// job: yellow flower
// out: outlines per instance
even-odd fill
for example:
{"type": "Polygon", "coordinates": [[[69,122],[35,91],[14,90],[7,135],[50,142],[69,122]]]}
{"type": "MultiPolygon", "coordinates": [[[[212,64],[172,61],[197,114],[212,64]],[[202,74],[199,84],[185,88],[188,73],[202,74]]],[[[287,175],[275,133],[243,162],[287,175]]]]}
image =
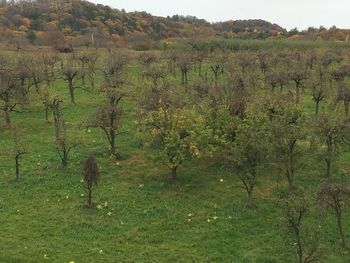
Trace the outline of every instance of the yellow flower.
{"type": "Polygon", "coordinates": [[[99,253],[102,254],[103,252],[103,250],[99,250],[99,253]]]}
{"type": "Polygon", "coordinates": [[[225,181],[224,180],[222,177],[220,180],[221,183],[225,181]]]}
{"type": "Polygon", "coordinates": [[[99,203],[99,205],[97,205],[97,209],[100,209],[98,210],[102,209],[102,207],[99,203]]]}
{"type": "Polygon", "coordinates": [[[107,214],[109,216],[113,215],[111,214],[113,213],[109,211],[107,214]]]}
{"type": "Polygon", "coordinates": [[[209,223],[212,221],[208,218],[207,221],[209,223]]]}
{"type": "Polygon", "coordinates": [[[216,216],[214,216],[213,219],[216,220],[219,218],[216,216]]]}
{"type": "Polygon", "coordinates": [[[192,213],[190,213],[189,212],[188,217],[191,217],[192,215],[192,213]]]}
{"type": "Polygon", "coordinates": [[[75,262],[71,260],[71,261],[68,262],[70,263],[75,263],[75,262]]]}

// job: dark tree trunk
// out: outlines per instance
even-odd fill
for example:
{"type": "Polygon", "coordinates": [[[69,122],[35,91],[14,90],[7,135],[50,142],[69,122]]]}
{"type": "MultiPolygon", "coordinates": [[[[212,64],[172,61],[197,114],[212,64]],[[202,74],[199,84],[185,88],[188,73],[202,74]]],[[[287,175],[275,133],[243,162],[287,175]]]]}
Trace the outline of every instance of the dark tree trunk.
{"type": "Polygon", "coordinates": [[[316,101],[316,106],[315,115],[318,116],[319,111],[319,107],[320,101],[316,101]]]}
{"type": "Polygon", "coordinates": [[[16,178],[18,181],[20,176],[19,167],[19,156],[17,156],[15,157],[16,171],[16,178]]]}
{"type": "Polygon", "coordinates": [[[69,90],[71,102],[73,104],[75,104],[74,89],[73,84],[73,80],[69,80],[69,90]]]}
{"type": "Polygon", "coordinates": [[[326,175],[328,178],[331,177],[331,159],[329,158],[327,158],[325,159],[326,163],[326,175]]]}
{"type": "Polygon", "coordinates": [[[179,167],[175,166],[171,168],[171,176],[173,180],[178,180],[177,169],[179,167]]]}
{"type": "Polygon", "coordinates": [[[5,121],[7,126],[10,127],[11,126],[10,111],[7,109],[6,108],[4,112],[5,114],[5,121]]]}
{"type": "Polygon", "coordinates": [[[343,228],[341,218],[341,212],[338,208],[336,211],[337,220],[337,224],[339,231],[339,232],[341,239],[341,246],[344,248],[346,248],[346,241],[343,228]]]}
{"type": "Polygon", "coordinates": [[[287,172],[286,170],[287,177],[289,188],[290,189],[292,189],[294,185],[294,170],[293,157],[291,156],[289,156],[287,166],[287,172]]]}
{"type": "Polygon", "coordinates": [[[87,207],[91,208],[92,206],[92,186],[89,186],[88,189],[88,196],[87,203],[87,207]]]}

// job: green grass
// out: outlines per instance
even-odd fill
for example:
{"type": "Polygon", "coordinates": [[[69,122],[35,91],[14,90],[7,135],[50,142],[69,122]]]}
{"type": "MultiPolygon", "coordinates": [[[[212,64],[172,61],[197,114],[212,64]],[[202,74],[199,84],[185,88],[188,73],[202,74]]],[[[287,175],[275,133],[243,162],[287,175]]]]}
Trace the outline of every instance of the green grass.
{"type": "MultiPolygon", "coordinates": [[[[82,142],[73,150],[68,168],[62,168],[54,146],[54,136],[52,123],[46,123],[40,102],[33,93],[34,103],[23,108],[23,113],[13,113],[13,121],[22,133],[30,151],[23,158],[21,164],[21,180],[15,181],[14,163],[5,152],[11,147],[10,132],[3,127],[0,131],[1,154],[0,159],[0,262],[137,262],[254,262],[261,263],[294,262],[294,252],[290,250],[285,237],[286,231],[282,223],[283,213],[279,205],[277,189],[286,184],[284,177],[277,185],[275,171],[267,167],[261,175],[254,195],[256,208],[251,210],[246,208],[246,195],[238,178],[223,165],[219,155],[212,158],[207,157],[185,165],[179,169],[180,182],[171,182],[167,169],[160,164],[151,162],[147,158],[148,152],[140,146],[134,122],[137,118],[134,105],[130,98],[124,101],[125,113],[123,128],[127,132],[118,138],[118,150],[122,156],[121,160],[113,160],[108,157],[108,145],[103,133],[95,128],[90,131],[76,129],[75,125],[91,113],[100,105],[103,98],[94,93],[78,90],[76,96],[77,106],[71,105],[68,98],[68,90],[63,82],[58,82],[56,86],[59,93],[65,96],[63,116],[70,123],[69,128],[82,142]],[[102,174],[102,181],[93,193],[96,209],[84,209],[85,198],[81,180],[82,161],[92,152],[96,153],[102,174]]],[[[324,164],[309,154],[303,160],[303,167],[296,174],[296,184],[304,188],[309,200],[313,200],[323,178],[324,164]]],[[[322,262],[350,262],[350,256],[340,250],[334,217],[328,215],[323,226],[325,235],[322,241],[322,262]]],[[[344,216],[346,233],[349,239],[350,223],[348,211],[344,216]]],[[[137,82],[139,73],[136,68],[130,68],[130,79],[137,82]]],[[[344,164],[350,157],[345,155],[339,162],[344,164]]],[[[311,216],[306,219],[310,225],[313,221],[311,216]]]]}

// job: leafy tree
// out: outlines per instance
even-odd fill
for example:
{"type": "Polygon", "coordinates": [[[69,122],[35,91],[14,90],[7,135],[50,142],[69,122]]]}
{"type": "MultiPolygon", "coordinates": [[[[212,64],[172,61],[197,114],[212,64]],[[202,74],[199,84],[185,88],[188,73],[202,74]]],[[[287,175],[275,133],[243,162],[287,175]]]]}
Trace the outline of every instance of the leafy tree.
{"type": "Polygon", "coordinates": [[[232,154],[235,170],[237,172],[240,179],[243,184],[248,196],[247,206],[252,209],[253,205],[253,192],[256,185],[260,167],[268,160],[270,131],[268,125],[268,120],[265,114],[262,114],[252,110],[246,114],[243,120],[239,120],[236,128],[232,154]]]}
{"type": "Polygon", "coordinates": [[[305,137],[304,120],[303,110],[300,106],[284,100],[280,100],[268,108],[270,119],[270,126],[273,137],[272,142],[277,163],[284,169],[288,182],[289,188],[292,189],[294,185],[295,172],[297,163],[296,162],[302,155],[302,150],[298,145],[300,141],[305,137]]]}
{"type": "Polygon", "coordinates": [[[87,207],[90,208],[92,207],[92,192],[94,185],[97,185],[100,179],[100,173],[98,165],[95,157],[94,156],[90,156],[85,162],[83,172],[83,178],[85,186],[85,188],[87,192],[87,207]]]}
{"type": "Polygon", "coordinates": [[[209,134],[205,127],[205,120],[197,113],[195,109],[176,108],[163,104],[160,108],[146,113],[145,117],[141,122],[148,132],[148,135],[146,141],[148,147],[155,152],[154,159],[168,167],[170,169],[172,179],[177,180],[178,178],[177,170],[185,161],[190,161],[194,158],[199,158],[206,145],[203,135],[204,136],[209,134]]]}
{"type": "Polygon", "coordinates": [[[315,121],[315,125],[314,130],[320,141],[322,146],[322,150],[324,153],[324,159],[326,163],[326,176],[330,177],[332,173],[331,170],[332,165],[339,155],[342,146],[344,141],[343,139],[348,131],[348,126],[347,121],[343,118],[335,115],[324,113],[323,114],[319,114],[315,121]]]}

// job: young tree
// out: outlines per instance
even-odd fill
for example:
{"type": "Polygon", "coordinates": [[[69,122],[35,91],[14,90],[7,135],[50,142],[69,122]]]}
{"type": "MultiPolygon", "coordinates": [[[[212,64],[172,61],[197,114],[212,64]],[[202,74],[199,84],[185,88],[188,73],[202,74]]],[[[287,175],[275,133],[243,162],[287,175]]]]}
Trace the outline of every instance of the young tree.
{"type": "Polygon", "coordinates": [[[177,180],[178,178],[177,170],[184,162],[192,160],[194,158],[199,158],[201,152],[206,145],[203,136],[208,135],[205,125],[205,120],[197,113],[195,109],[176,108],[163,104],[161,107],[155,110],[148,112],[141,122],[148,132],[146,142],[150,149],[154,151],[154,159],[168,167],[171,172],[171,176],[173,180],[177,180]]]}
{"type": "Polygon", "coordinates": [[[15,109],[17,105],[25,102],[26,91],[23,88],[19,80],[11,69],[7,68],[7,69],[0,71],[0,101],[2,102],[0,105],[1,109],[4,113],[4,115],[7,126],[11,127],[11,120],[10,115],[15,109]]]}
{"type": "Polygon", "coordinates": [[[342,222],[344,206],[350,204],[350,190],[347,186],[335,184],[323,184],[318,194],[318,199],[320,203],[321,207],[333,210],[336,216],[337,224],[341,240],[341,246],[346,249],[347,244],[345,236],[343,224],[342,222]]]}
{"type": "Polygon", "coordinates": [[[297,258],[296,262],[301,263],[309,263],[318,261],[319,237],[319,229],[315,231],[307,229],[305,225],[305,217],[310,213],[310,209],[307,204],[305,200],[303,192],[295,192],[297,193],[292,193],[284,200],[285,204],[285,210],[284,221],[289,233],[292,240],[293,247],[295,247],[296,251],[297,258]]]}
{"type": "Polygon", "coordinates": [[[316,118],[315,123],[314,129],[315,133],[318,137],[322,146],[322,150],[324,153],[324,159],[326,163],[326,176],[329,177],[331,176],[331,168],[333,163],[339,155],[342,145],[344,141],[343,138],[345,137],[348,130],[348,125],[346,119],[343,118],[336,115],[334,115],[323,113],[316,118]]]}
{"type": "Polygon", "coordinates": [[[105,134],[109,143],[110,155],[117,158],[116,137],[120,134],[119,130],[121,125],[122,113],[121,101],[130,92],[125,89],[126,83],[124,74],[127,63],[127,58],[121,54],[117,53],[112,55],[104,72],[104,81],[100,90],[106,97],[106,104],[98,109],[96,113],[89,119],[87,126],[90,127],[100,128],[105,134]]]}
{"type": "Polygon", "coordinates": [[[85,186],[85,188],[87,192],[87,202],[86,207],[91,208],[92,206],[92,194],[93,186],[98,184],[98,182],[100,178],[100,173],[98,165],[95,157],[94,156],[90,156],[85,162],[83,172],[83,178],[85,186]]]}
{"type": "Polygon", "coordinates": [[[67,132],[66,124],[62,117],[59,121],[60,125],[58,138],[57,136],[56,141],[56,149],[59,156],[61,160],[63,167],[65,167],[68,165],[69,155],[72,149],[73,149],[77,146],[77,142],[74,140],[68,137],[67,132]]]}
{"type": "Polygon", "coordinates": [[[304,138],[305,134],[303,110],[300,106],[284,100],[279,100],[276,104],[271,106],[269,109],[270,126],[273,137],[272,143],[277,163],[284,169],[288,182],[289,188],[292,189],[294,185],[294,181],[296,166],[296,162],[302,155],[301,149],[298,145],[299,141],[304,138]]]}
{"type": "Polygon", "coordinates": [[[16,178],[18,181],[20,177],[20,161],[22,156],[27,153],[27,150],[25,146],[16,133],[14,131],[13,140],[13,147],[11,151],[11,154],[14,159],[15,162],[16,178]]]}
{"type": "Polygon", "coordinates": [[[180,54],[177,60],[177,63],[181,71],[182,75],[181,83],[187,88],[188,82],[188,72],[191,70],[193,63],[192,55],[187,52],[180,54]]]}
{"type": "Polygon", "coordinates": [[[304,82],[307,78],[308,77],[306,69],[300,65],[297,65],[299,66],[295,66],[291,71],[290,69],[289,75],[290,79],[294,81],[295,85],[295,102],[298,104],[300,101],[301,96],[301,92],[304,86],[304,82]]]}
{"type": "Polygon", "coordinates": [[[260,167],[267,161],[269,152],[269,142],[270,134],[266,115],[257,111],[252,110],[246,114],[244,119],[237,122],[237,127],[235,131],[235,136],[232,153],[232,157],[235,169],[240,179],[243,184],[248,196],[248,200],[247,204],[248,208],[253,208],[253,192],[256,185],[260,167]]]}
{"type": "Polygon", "coordinates": [[[64,67],[62,71],[63,79],[68,83],[69,93],[72,105],[73,104],[75,104],[75,98],[74,93],[76,88],[77,88],[74,84],[74,80],[79,77],[79,72],[69,61],[69,64],[64,67]]]}

